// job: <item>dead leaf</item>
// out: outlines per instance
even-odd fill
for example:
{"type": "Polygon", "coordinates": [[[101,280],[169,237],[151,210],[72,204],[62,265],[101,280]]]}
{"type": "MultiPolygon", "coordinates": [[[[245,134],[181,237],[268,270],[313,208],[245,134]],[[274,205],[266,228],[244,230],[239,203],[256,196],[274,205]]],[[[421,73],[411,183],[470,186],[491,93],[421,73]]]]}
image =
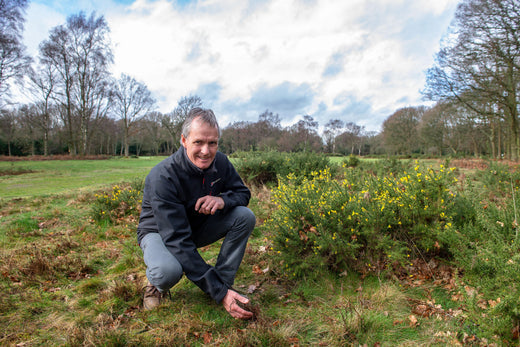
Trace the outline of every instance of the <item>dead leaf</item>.
{"type": "Polygon", "coordinates": [[[211,343],[212,339],[212,334],[209,332],[205,332],[203,335],[203,339],[205,344],[207,344],[211,343]]]}
{"type": "Polygon", "coordinates": [[[409,324],[412,327],[414,327],[418,325],[418,321],[416,316],[414,315],[410,315],[408,316],[409,324]]]}
{"type": "Polygon", "coordinates": [[[502,301],[500,300],[502,299],[498,298],[495,300],[491,300],[493,299],[488,300],[488,305],[489,303],[490,308],[493,308],[502,301]]]}
{"type": "Polygon", "coordinates": [[[422,304],[418,305],[411,309],[413,313],[423,317],[430,317],[433,313],[432,309],[429,306],[422,304]]]}
{"type": "Polygon", "coordinates": [[[464,286],[464,288],[468,296],[471,297],[475,296],[477,294],[477,290],[468,286],[464,286]]]}
{"type": "Polygon", "coordinates": [[[463,341],[464,345],[473,345],[476,340],[477,340],[475,335],[467,335],[465,332],[464,334],[463,341]]]}
{"type": "Polygon", "coordinates": [[[486,310],[488,307],[486,301],[482,299],[480,299],[479,301],[478,299],[477,306],[480,307],[482,309],[486,310]]]}
{"type": "Polygon", "coordinates": [[[253,267],[252,272],[257,275],[261,275],[264,274],[263,270],[257,265],[253,265],[253,267]]]}
{"type": "Polygon", "coordinates": [[[457,317],[463,314],[463,311],[460,309],[452,310],[454,309],[449,309],[448,311],[451,316],[456,317],[457,317]]]}
{"type": "Polygon", "coordinates": [[[459,294],[455,294],[451,296],[451,300],[454,301],[463,301],[464,297],[462,294],[458,293],[459,294]]]}

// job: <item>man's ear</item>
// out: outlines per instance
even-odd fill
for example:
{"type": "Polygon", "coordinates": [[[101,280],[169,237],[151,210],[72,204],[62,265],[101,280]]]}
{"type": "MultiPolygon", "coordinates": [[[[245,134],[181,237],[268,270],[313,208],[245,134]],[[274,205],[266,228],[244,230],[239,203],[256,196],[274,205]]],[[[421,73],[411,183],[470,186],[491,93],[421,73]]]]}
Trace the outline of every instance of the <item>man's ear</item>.
{"type": "Polygon", "coordinates": [[[187,147],[187,140],[184,136],[184,135],[181,134],[181,140],[182,144],[186,149],[187,147]]]}

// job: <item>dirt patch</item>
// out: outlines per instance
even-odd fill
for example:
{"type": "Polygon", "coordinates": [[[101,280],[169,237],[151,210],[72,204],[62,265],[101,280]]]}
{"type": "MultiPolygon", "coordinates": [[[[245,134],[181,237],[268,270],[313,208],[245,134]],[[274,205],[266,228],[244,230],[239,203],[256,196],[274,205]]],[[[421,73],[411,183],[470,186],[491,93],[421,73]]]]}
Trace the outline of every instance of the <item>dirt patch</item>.
{"type": "Polygon", "coordinates": [[[39,171],[33,171],[35,170],[16,168],[18,169],[12,169],[0,170],[0,176],[5,176],[20,175],[30,173],[34,173],[39,171]]]}

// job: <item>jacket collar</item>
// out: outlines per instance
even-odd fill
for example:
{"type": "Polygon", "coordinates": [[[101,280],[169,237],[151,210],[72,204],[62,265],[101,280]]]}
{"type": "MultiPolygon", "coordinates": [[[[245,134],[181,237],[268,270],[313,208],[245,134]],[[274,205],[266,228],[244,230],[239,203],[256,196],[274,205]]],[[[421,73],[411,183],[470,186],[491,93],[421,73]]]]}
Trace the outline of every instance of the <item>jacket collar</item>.
{"type": "Polygon", "coordinates": [[[218,171],[217,170],[215,165],[216,159],[216,155],[210,166],[206,169],[201,169],[194,164],[192,162],[187,155],[185,147],[181,145],[179,149],[180,152],[181,150],[181,155],[183,167],[190,173],[191,173],[202,176],[210,173],[214,173],[218,171]]]}

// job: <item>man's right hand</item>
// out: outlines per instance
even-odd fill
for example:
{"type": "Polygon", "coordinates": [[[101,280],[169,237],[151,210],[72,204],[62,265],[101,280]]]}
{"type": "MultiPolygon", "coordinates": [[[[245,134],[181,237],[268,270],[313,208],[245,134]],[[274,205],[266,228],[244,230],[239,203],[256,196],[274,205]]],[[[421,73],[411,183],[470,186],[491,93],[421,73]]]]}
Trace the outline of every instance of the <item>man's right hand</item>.
{"type": "Polygon", "coordinates": [[[237,319],[250,319],[253,317],[253,313],[249,311],[242,309],[236,302],[236,300],[244,304],[249,303],[249,299],[245,297],[230,289],[228,291],[222,302],[225,308],[231,316],[237,319]]]}

